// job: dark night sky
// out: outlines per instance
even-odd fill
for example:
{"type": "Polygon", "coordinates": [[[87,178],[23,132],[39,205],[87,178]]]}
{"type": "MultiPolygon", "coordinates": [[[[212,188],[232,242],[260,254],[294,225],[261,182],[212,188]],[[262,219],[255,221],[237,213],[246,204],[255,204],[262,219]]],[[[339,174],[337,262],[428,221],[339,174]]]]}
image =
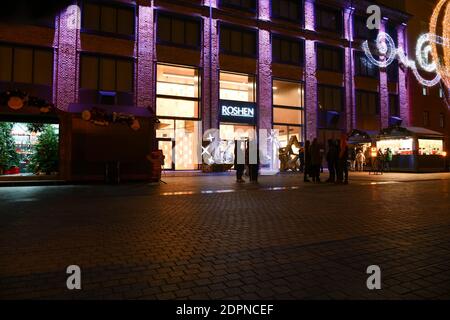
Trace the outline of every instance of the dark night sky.
{"type": "Polygon", "coordinates": [[[12,22],[17,22],[30,21],[42,19],[53,15],[57,13],[62,9],[75,2],[72,0],[7,0],[2,3],[2,8],[0,11],[0,17],[3,21],[12,22]]]}

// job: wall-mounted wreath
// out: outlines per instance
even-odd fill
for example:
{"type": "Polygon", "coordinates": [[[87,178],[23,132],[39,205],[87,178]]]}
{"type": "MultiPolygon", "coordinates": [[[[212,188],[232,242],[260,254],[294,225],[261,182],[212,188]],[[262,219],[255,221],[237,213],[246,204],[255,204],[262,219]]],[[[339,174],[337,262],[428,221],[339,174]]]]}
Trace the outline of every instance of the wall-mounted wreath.
{"type": "Polygon", "coordinates": [[[6,105],[11,109],[16,111],[21,109],[25,107],[30,107],[39,108],[40,113],[48,113],[56,110],[53,104],[43,99],[33,96],[31,96],[27,93],[23,91],[15,89],[17,90],[10,90],[0,93],[0,105],[6,105]]]}

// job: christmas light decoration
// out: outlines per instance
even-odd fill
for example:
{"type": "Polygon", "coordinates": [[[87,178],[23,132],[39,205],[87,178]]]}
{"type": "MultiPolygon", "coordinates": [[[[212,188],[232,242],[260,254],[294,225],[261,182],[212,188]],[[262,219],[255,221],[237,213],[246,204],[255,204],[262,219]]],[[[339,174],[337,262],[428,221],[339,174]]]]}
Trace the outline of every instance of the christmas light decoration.
{"type": "Polygon", "coordinates": [[[433,60],[436,61],[437,71],[440,75],[445,85],[450,89],[450,22],[450,0],[440,0],[434,10],[430,20],[430,33],[436,36],[439,40],[431,43],[433,60]],[[437,35],[439,23],[442,23],[442,36],[437,35]]]}
{"type": "MultiPolygon", "coordinates": [[[[379,60],[375,59],[369,47],[368,40],[363,43],[362,47],[367,57],[371,63],[381,68],[387,68],[394,60],[397,57],[401,64],[408,68],[410,68],[416,78],[423,86],[432,87],[438,84],[442,79],[442,75],[446,72],[438,72],[434,78],[430,80],[425,79],[419,72],[415,61],[409,59],[402,48],[396,48],[393,40],[391,36],[384,32],[380,32],[376,40],[376,47],[382,58],[379,60]]],[[[433,57],[430,62],[430,54],[433,50],[433,45],[439,44],[445,46],[449,41],[448,39],[432,34],[427,33],[419,37],[416,47],[416,58],[421,68],[425,71],[431,73],[436,72],[439,68],[438,60],[433,57]]]]}

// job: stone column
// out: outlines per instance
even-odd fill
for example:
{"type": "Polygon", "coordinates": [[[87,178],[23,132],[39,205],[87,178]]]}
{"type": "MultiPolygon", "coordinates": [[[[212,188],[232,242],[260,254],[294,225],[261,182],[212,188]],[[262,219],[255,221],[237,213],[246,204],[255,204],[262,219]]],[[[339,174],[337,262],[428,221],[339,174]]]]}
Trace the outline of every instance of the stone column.
{"type": "Polygon", "coordinates": [[[346,128],[347,132],[349,132],[356,127],[355,92],[354,68],[353,49],[352,45],[353,43],[353,9],[346,9],[344,15],[344,23],[346,39],[349,41],[349,47],[345,47],[345,72],[344,76],[345,90],[345,101],[346,123],[346,128]]]}
{"type": "MultiPolygon", "coordinates": [[[[271,66],[272,62],[272,48],[270,31],[265,29],[266,25],[262,23],[259,30],[258,39],[258,50],[259,54],[258,67],[258,95],[258,133],[260,152],[260,159],[264,168],[264,171],[272,172],[273,163],[267,157],[272,157],[272,152],[273,148],[272,144],[267,143],[267,138],[272,129],[272,70],[271,66]]],[[[259,19],[263,21],[270,21],[270,5],[269,1],[259,0],[259,19]]]]}
{"type": "Polygon", "coordinates": [[[203,131],[219,127],[219,123],[218,102],[219,98],[218,93],[219,81],[218,77],[219,59],[219,36],[217,32],[217,20],[213,18],[213,12],[217,5],[217,0],[205,0],[205,5],[211,5],[211,20],[208,16],[204,18],[204,24],[202,56],[203,74],[202,88],[203,124],[203,131]]]}
{"type": "MultiPolygon", "coordinates": [[[[317,137],[317,88],[316,65],[316,52],[315,41],[307,39],[305,41],[305,117],[306,139],[311,140],[317,137]]],[[[315,25],[314,0],[305,0],[305,30],[315,31],[315,25]]]]}
{"type": "Polygon", "coordinates": [[[55,68],[54,75],[54,101],[57,108],[61,110],[67,111],[70,103],[78,102],[78,81],[79,77],[78,62],[79,59],[77,49],[79,48],[80,30],[80,21],[81,13],[78,6],[72,5],[61,12],[55,23],[55,42],[54,44],[56,49],[54,63],[55,68]]]}
{"type": "Polygon", "coordinates": [[[155,28],[152,1],[138,1],[137,6],[138,14],[136,30],[136,43],[135,54],[137,58],[136,73],[136,84],[135,88],[136,98],[136,105],[142,107],[147,107],[151,106],[156,113],[155,98],[155,85],[156,79],[154,79],[154,65],[153,61],[154,57],[154,45],[155,41],[154,32],[155,28]]]}
{"type": "MultiPolygon", "coordinates": [[[[389,91],[388,84],[387,71],[384,67],[384,69],[380,69],[379,92],[380,104],[379,103],[380,108],[381,128],[385,128],[389,126],[389,91]]],[[[380,32],[385,32],[386,28],[386,21],[383,21],[380,25],[380,32]]]]}
{"type": "MultiPolygon", "coordinates": [[[[410,126],[411,112],[407,80],[407,68],[403,69],[400,65],[401,65],[399,62],[398,81],[398,97],[400,112],[400,117],[403,119],[402,126],[410,126]]],[[[398,27],[398,47],[403,49],[407,57],[408,55],[408,46],[406,36],[406,27],[402,25],[402,26],[398,27]]]]}

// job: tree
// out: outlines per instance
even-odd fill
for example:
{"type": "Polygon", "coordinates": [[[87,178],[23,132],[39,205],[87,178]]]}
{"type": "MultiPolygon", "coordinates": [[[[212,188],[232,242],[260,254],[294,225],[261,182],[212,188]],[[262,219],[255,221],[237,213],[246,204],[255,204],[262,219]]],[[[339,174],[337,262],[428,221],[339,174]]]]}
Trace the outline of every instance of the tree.
{"type": "Polygon", "coordinates": [[[28,169],[34,173],[40,173],[42,172],[48,174],[58,171],[59,159],[58,136],[55,132],[53,126],[47,124],[43,126],[42,130],[38,138],[37,144],[34,147],[34,151],[31,157],[28,169]]]}
{"type": "Polygon", "coordinates": [[[18,166],[19,162],[19,156],[16,151],[16,147],[12,133],[13,124],[5,122],[0,122],[0,169],[7,170],[14,166],[18,166]]]}

